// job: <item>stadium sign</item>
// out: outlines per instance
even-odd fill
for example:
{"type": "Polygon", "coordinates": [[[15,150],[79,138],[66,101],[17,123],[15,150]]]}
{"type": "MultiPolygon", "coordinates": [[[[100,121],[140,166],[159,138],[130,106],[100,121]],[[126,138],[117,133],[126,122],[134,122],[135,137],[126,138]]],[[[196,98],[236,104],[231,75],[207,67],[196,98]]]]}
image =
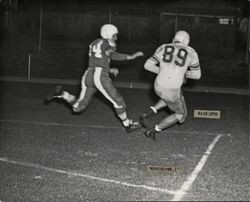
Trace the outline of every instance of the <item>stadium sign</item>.
{"type": "Polygon", "coordinates": [[[200,118],[215,119],[220,119],[221,117],[221,111],[219,110],[200,110],[196,109],[198,110],[194,110],[193,116],[195,117],[193,118],[200,118]]]}

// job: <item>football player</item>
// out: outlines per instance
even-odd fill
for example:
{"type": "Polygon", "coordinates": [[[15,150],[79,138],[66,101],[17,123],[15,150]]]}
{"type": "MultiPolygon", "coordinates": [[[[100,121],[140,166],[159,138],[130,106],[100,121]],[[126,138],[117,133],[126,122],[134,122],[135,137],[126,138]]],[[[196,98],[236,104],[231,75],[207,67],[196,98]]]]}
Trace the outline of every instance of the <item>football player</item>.
{"type": "Polygon", "coordinates": [[[106,24],[101,27],[100,33],[101,37],[93,41],[89,46],[89,56],[88,67],[82,77],[81,82],[81,90],[80,94],[78,98],[66,91],[63,91],[61,86],[57,86],[55,90],[50,94],[46,97],[45,102],[47,103],[52,100],[57,99],[62,99],[69,103],[72,107],[73,113],[79,113],[85,110],[89,104],[91,100],[93,95],[97,90],[100,92],[112,103],[117,115],[121,121],[127,132],[130,132],[139,128],[140,128],[140,124],[128,118],[126,111],[126,104],[124,99],[121,95],[117,90],[112,81],[110,77],[110,74],[117,76],[120,71],[116,68],[110,68],[110,60],[131,60],[144,55],[143,52],[137,52],[131,55],[127,54],[118,53],[116,50],[116,43],[118,31],[117,27],[111,24],[106,24]]]}
{"type": "Polygon", "coordinates": [[[154,84],[154,88],[155,92],[160,98],[158,102],[153,106],[151,106],[148,112],[144,113],[139,117],[139,121],[141,125],[147,129],[145,132],[146,137],[152,138],[154,140],[157,133],[171,126],[176,123],[182,123],[185,121],[187,114],[187,109],[184,97],[181,88],[186,79],[186,78],[199,80],[201,76],[201,71],[198,56],[196,52],[193,48],[189,46],[190,38],[189,34],[185,31],[181,31],[177,31],[173,39],[172,43],[166,44],[161,45],[149,59],[148,58],[143,67],[147,70],[156,74],[157,74],[154,84]],[[155,114],[162,108],[168,106],[174,113],[166,117],[152,128],[147,128],[148,118],[155,114]]]}

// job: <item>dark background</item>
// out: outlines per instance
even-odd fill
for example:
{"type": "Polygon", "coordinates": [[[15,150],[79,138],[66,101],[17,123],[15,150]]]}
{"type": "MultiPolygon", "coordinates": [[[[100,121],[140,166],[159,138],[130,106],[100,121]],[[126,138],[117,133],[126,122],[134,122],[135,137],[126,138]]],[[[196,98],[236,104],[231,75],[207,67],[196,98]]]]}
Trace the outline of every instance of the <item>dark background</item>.
{"type": "Polygon", "coordinates": [[[28,66],[30,61],[31,77],[48,78],[79,79],[87,64],[88,44],[97,37],[101,26],[106,23],[113,23],[119,28],[118,43],[118,52],[132,53],[140,49],[146,56],[131,62],[115,62],[111,64],[121,69],[118,81],[137,82],[151,82],[154,76],[142,69],[146,59],[152,55],[155,50],[160,44],[171,42],[176,30],[183,29],[189,32],[191,36],[190,44],[199,54],[202,71],[202,77],[198,84],[200,85],[247,88],[249,77],[247,44],[249,7],[249,2],[245,0],[224,0],[220,1],[210,0],[183,0],[150,0],[92,1],[88,2],[77,0],[46,0],[42,1],[20,0],[1,0],[1,4],[1,76],[27,76],[28,66]]]}

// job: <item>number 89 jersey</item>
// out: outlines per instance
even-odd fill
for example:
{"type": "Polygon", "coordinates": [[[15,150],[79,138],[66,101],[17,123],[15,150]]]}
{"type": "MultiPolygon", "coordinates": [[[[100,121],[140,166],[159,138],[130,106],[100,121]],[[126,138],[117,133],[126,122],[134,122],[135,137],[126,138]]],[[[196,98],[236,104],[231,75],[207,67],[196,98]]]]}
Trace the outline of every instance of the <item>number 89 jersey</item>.
{"type": "Polygon", "coordinates": [[[172,43],[168,44],[165,44],[161,46],[156,50],[154,54],[150,59],[159,64],[159,72],[156,81],[159,85],[164,86],[170,88],[179,88],[181,87],[183,83],[184,77],[188,68],[192,71],[200,70],[199,59],[197,54],[195,50],[189,46],[179,43],[172,43]]]}
{"type": "Polygon", "coordinates": [[[110,55],[114,52],[116,51],[116,45],[113,41],[101,38],[98,38],[89,45],[89,67],[93,67],[91,68],[98,67],[102,67],[105,72],[109,72],[110,66],[110,55]]]}

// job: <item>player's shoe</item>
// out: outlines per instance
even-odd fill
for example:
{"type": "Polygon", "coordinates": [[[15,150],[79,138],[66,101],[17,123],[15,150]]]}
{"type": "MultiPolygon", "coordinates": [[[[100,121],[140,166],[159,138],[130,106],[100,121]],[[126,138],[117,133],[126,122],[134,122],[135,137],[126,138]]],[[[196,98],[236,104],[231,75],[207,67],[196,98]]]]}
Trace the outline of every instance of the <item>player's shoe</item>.
{"type": "Polygon", "coordinates": [[[151,128],[149,129],[144,132],[145,136],[152,139],[152,140],[156,140],[156,136],[157,132],[154,128],[151,128]]]}
{"type": "Polygon", "coordinates": [[[63,94],[62,87],[61,85],[57,85],[55,89],[45,97],[44,104],[48,104],[50,102],[54,99],[57,98],[61,98],[63,94]]]}
{"type": "Polygon", "coordinates": [[[130,124],[127,126],[125,126],[125,129],[127,133],[129,133],[133,131],[137,130],[141,128],[141,124],[140,126],[139,122],[135,122],[132,120],[130,120],[130,124]]]}
{"type": "Polygon", "coordinates": [[[143,127],[147,129],[148,127],[148,119],[149,117],[147,113],[143,113],[139,118],[139,124],[143,127]]]}

